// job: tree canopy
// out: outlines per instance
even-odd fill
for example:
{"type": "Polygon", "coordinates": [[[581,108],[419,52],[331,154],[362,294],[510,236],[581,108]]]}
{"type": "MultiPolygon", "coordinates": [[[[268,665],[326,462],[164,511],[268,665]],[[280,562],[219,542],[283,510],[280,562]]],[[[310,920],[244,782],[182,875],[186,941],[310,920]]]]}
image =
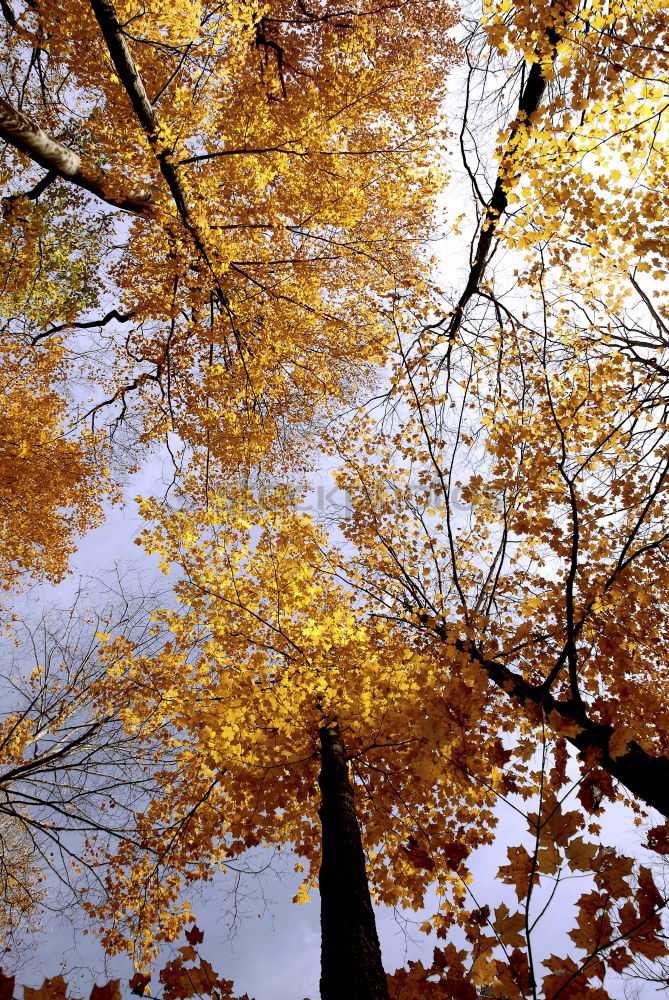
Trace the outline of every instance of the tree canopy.
{"type": "Polygon", "coordinates": [[[13,288],[7,334],[48,354],[66,334],[72,375],[90,387],[93,400],[79,399],[81,426],[118,421],[132,411],[138,443],[174,436],[176,450],[199,446],[228,467],[248,467],[274,449],[284,452],[326,397],[339,401],[383,359],[389,338],[381,307],[401,287],[419,296],[428,274],[422,250],[439,186],[445,131],[443,101],[456,47],[449,36],[456,14],[446,2],[393,3],[370,9],[322,5],[173,4],[134,8],[76,1],[55,11],[30,3],[4,20],[8,59],[0,126],[6,211],[4,284],[13,288]]]}
{"type": "MultiPolygon", "coordinates": [[[[669,20],[660,4],[493,2],[460,13],[438,0],[363,6],[327,3],[208,4],[27,3],[2,5],[8,54],[0,103],[5,222],[0,261],[4,289],[0,489],[1,570],[7,589],[37,575],[60,579],[79,536],[122,496],[123,472],[160,446],[171,457],[173,482],[141,500],[142,546],[175,580],[171,597],[153,601],[138,635],[125,618],[100,621],[84,684],[67,656],[52,689],[36,676],[40,710],[15,710],[5,720],[6,812],[21,829],[50,834],[49,806],[17,798],[15,776],[37,746],[35,773],[57,748],[85,775],[78,732],[106,759],[99,735],[128,753],[127,811],[113,829],[82,814],[95,832],[78,852],[103,882],[82,901],[109,952],[131,950],[144,988],[144,964],[190,923],[189,889],[257,845],[291,846],[304,877],[296,903],[320,887],[322,922],[321,998],[617,998],[625,977],[666,981],[664,857],[669,851],[669,715],[666,638],[669,622],[668,316],[665,223],[669,20]],[[417,910],[435,952],[385,977],[371,903],[417,910]],[[346,517],[307,510],[310,474],[325,464],[348,499],[346,517]],[[504,855],[493,885],[472,881],[477,856],[493,843],[504,855]],[[441,275],[429,244],[450,210],[446,248],[458,265],[441,275]],[[633,850],[616,835],[620,814],[640,832],[633,850]],[[504,807],[523,819],[523,834],[508,832],[504,807]],[[561,929],[547,945],[546,921],[561,929]]],[[[167,974],[165,997],[233,994],[211,974],[182,979],[183,962],[167,974]]],[[[197,959],[190,938],[182,959],[197,959]]]]}

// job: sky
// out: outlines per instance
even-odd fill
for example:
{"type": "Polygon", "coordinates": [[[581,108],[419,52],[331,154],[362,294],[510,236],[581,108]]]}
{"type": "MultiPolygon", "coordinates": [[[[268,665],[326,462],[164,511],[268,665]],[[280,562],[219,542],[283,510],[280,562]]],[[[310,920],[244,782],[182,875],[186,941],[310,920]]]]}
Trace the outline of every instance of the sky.
{"type": "MultiPolygon", "coordinates": [[[[320,936],[317,892],[303,907],[291,903],[300,880],[293,870],[294,857],[288,851],[257,885],[242,885],[238,916],[234,916],[235,900],[230,894],[231,872],[196,890],[191,906],[205,937],[200,953],[221,976],[234,980],[237,992],[262,1000],[317,1000],[318,990],[320,936]]],[[[127,481],[126,502],[110,508],[105,524],[89,533],[82,541],[73,563],[71,576],[57,587],[34,586],[16,601],[16,610],[35,616],[47,601],[67,606],[79,576],[100,578],[117,563],[139,566],[159,583],[163,581],[155,558],[148,559],[134,544],[142,525],[133,497],[161,492],[165,472],[159,459],[153,459],[127,481]]],[[[127,957],[107,958],[76,910],[69,909],[63,914],[46,915],[41,932],[30,942],[29,952],[20,969],[19,982],[37,987],[44,977],[64,972],[74,995],[87,996],[92,984],[119,977],[124,984],[133,972],[127,957]]],[[[422,915],[377,908],[377,920],[385,968],[390,971],[415,959],[430,960],[436,940],[417,931],[422,915]]],[[[506,900],[511,906],[515,898],[511,889],[493,880],[500,861],[499,848],[481,850],[473,861],[475,880],[472,888],[479,902],[489,902],[493,907],[506,900]]],[[[315,514],[335,519],[346,515],[346,497],[334,490],[330,474],[325,470],[313,476],[313,489],[306,502],[315,514]]],[[[550,954],[569,930],[573,887],[567,887],[538,935],[539,948],[550,954]]],[[[512,809],[500,804],[500,843],[517,843],[526,828],[512,809]]],[[[628,839],[638,842],[629,813],[620,809],[609,824],[610,833],[619,846],[628,839]]],[[[449,240],[442,245],[444,272],[455,281],[454,262],[463,259],[449,240]]],[[[617,1000],[627,1000],[621,983],[610,991],[617,1000]]],[[[655,994],[648,985],[639,994],[640,1000],[655,994]]],[[[165,948],[164,959],[174,954],[174,948],[165,948]]],[[[9,955],[4,968],[12,968],[9,955]]]]}

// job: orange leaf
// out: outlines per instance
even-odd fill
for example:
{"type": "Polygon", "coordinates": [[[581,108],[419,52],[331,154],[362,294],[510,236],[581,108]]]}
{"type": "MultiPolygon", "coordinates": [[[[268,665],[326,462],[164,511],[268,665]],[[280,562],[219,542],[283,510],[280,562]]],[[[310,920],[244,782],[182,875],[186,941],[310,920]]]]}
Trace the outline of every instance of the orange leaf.
{"type": "Polygon", "coordinates": [[[510,914],[508,907],[502,903],[495,909],[495,918],[493,925],[505,945],[514,948],[523,947],[526,942],[524,934],[525,928],[525,916],[520,912],[510,914]]]}
{"type": "Polygon", "coordinates": [[[67,987],[62,975],[59,975],[49,979],[45,979],[41,987],[34,989],[30,987],[24,986],[24,1000],[65,1000],[67,987]]]}
{"type": "Polygon", "coordinates": [[[90,996],[90,1000],[121,1000],[121,995],[119,985],[120,980],[113,980],[100,987],[94,984],[90,996]]]}
{"type": "Polygon", "coordinates": [[[14,989],[15,985],[15,976],[4,976],[2,969],[0,969],[0,1000],[13,1000],[14,989]]]}
{"type": "Polygon", "coordinates": [[[508,847],[507,852],[510,864],[499,867],[497,875],[503,882],[513,884],[519,900],[524,898],[527,892],[532,864],[532,860],[524,846],[508,847]]]}

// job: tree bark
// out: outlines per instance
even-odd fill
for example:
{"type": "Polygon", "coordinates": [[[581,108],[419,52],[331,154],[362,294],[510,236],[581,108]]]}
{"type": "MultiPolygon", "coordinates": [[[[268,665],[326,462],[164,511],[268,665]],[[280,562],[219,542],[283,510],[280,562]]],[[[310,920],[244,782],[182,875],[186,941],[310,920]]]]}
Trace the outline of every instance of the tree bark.
{"type": "Polygon", "coordinates": [[[386,976],[383,967],[366,872],[365,861],[343,742],[337,726],[320,729],[321,769],[319,780],[322,800],[319,812],[322,829],[322,858],[319,879],[321,902],[322,957],[320,988],[321,1000],[389,1000],[386,976]]]}
{"type": "Polygon", "coordinates": [[[47,134],[30,118],[0,97],[0,138],[26,155],[34,162],[48,171],[88,191],[114,207],[141,214],[152,210],[155,206],[155,201],[151,193],[143,194],[117,195],[112,192],[110,183],[103,171],[88,168],[77,153],[47,134]]]}

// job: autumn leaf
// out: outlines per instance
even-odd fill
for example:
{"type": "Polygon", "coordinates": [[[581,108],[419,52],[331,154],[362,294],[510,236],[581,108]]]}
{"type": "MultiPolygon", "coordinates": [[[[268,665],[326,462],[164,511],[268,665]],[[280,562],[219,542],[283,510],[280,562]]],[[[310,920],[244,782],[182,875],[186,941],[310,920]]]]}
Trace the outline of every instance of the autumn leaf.
{"type": "Polygon", "coordinates": [[[62,974],[55,977],[45,979],[41,987],[35,989],[24,985],[24,1000],[65,1000],[67,991],[67,986],[62,974]]]}
{"type": "Polygon", "coordinates": [[[203,942],[204,938],[204,933],[195,925],[185,931],[185,936],[190,945],[193,946],[197,945],[203,942]]]}
{"type": "Polygon", "coordinates": [[[562,861],[562,857],[558,847],[551,839],[547,842],[541,843],[537,852],[536,863],[536,871],[542,874],[553,875],[558,869],[562,861]]]}
{"type": "Polygon", "coordinates": [[[121,1000],[120,984],[120,980],[113,980],[100,987],[94,984],[90,996],[90,1000],[121,1000]]]}
{"type": "Polygon", "coordinates": [[[530,971],[527,953],[515,947],[508,957],[507,961],[497,961],[497,977],[501,990],[509,997],[524,997],[531,991],[530,978],[530,971]]]}
{"type": "Polygon", "coordinates": [[[649,830],[647,836],[647,847],[657,853],[663,855],[669,854],[669,832],[665,823],[654,827],[649,830]]]}
{"type": "Polygon", "coordinates": [[[203,959],[200,962],[199,966],[186,968],[182,964],[180,959],[168,963],[160,973],[160,982],[165,986],[164,995],[166,1000],[184,1000],[197,995],[211,995],[216,989],[220,982],[210,963],[203,959]]]}
{"type": "Polygon", "coordinates": [[[649,927],[638,933],[633,934],[629,939],[629,947],[632,953],[642,955],[647,959],[651,960],[663,957],[669,954],[669,948],[666,943],[662,938],[660,928],[656,933],[649,927]]]}
{"type": "Polygon", "coordinates": [[[595,874],[595,882],[599,888],[603,888],[614,898],[620,898],[626,896],[631,889],[627,879],[631,876],[634,864],[631,858],[619,854],[612,848],[606,847],[599,850],[596,861],[597,867],[595,874]]]}
{"type": "Polygon", "coordinates": [[[527,892],[533,863],[531,857],[523,845],[515,847],[508,847],[507,852],[510,862],[498,869],[497,876],[505,883],[513,885],[519,900],[523,899],[527,892]]]}
{"type": "Polygon", "coordinates": [[[558,957],[553,954],[547,959],[543,959],[542,964],[551,971],[549,975],[544,976],[542,986],[545,995],[553,995],[557,990],[564,989],[568,982],[576,995],[579,988],[578,979],[580,968],[571,957],[558,957]]]}
{"type": "Polygon", "coordinates": [[[554,710],[549,713],[548,720],[549,724],[560,736],[567,737],[575,737],[584,731],[576,722],[565,717],[558,710],[554,710]]]}
{"type": "MultiPolygon", "coordinates": [[[[478,926],[483,927],[488,923],[491,911],[489,905],[487,904],[482,907],[476,909],[471,912],[469,916],[469,921],[478,926]]],[[[508,913],[508,909],[504,906],[504,910],[508,913]]]]}
{"type": "Polygon", "coordinates": [[[505,944],[512,948],[520,948],[524,947],[526,943],[525,934],[525,915],[519,911],[515,913],[511,914],[507,906],[502,903],[495,909],[495,917],[493,924],[496,931],[505,944]]]}
{"type": "Polygon", "coordinates": [[[617,947],[608,952],[607,957],[607,964],[616,972],[621,973],[634,962],[634,957],[627,948],[621,947],[617,947]]]}
{"type": "Polygon", "coordinates": [[[638,875],[638,886],[636,894],[636,898],[639,908],[639,912],[642,919],[646,918],[656,910],[664,905],[665,900],[655,884],[651,870],[645,866],[641,866],[638,875]]]}
{"type": "Polygon", "coordinates": [[[401,849],[414,867],[431,871],[435,868],[433,859],[430,856],[418,843],[413,836],[410,836],[405,844],[401,845],[401,849]]]}
{"type": "Polygon", "coordinates": [[[461,862],[468,857],[469,851],[466,844],[455,842],[445,843],[442,847],[442,851],[451,869],[457,870],[461,862]]]}
{"type": "Polygon", "coordinates": [[[136,972],[129,981],[128,984],[133,994],[142,997],[151,980],[151,975],[136,972]]]}
{"type": "Polygon", "coordinates": [[[609,740],[608,749],[609,755],[615,759],[622,757],[628,752],[628,744],[634,737],[632,730],[628,727],[616,727],[612,735],[609,740]]]}
{"type": "Polygon", "coordinates": [[[598,852],[598,848],[597,844],[584,841],[582,837],[576,837],[568,843],[565,849],[565,856],[572,871],[587,871],[592,869],[593,864],[598,852]]]}

